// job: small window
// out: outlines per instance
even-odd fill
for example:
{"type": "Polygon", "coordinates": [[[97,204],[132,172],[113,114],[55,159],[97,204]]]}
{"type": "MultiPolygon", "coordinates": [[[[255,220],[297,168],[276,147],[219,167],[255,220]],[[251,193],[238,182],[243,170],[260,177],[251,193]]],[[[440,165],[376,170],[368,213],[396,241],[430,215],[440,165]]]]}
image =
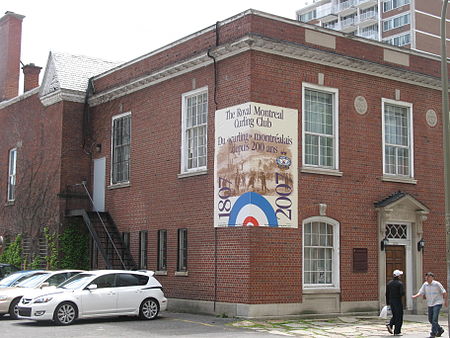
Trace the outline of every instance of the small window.
{"type": "Polygon", "coordinates": [[[15,199],[16,183],[16,168],[17,154],[17,150],[16,148],[9,150],[9,156],[8,177],[8,185],[7,200],[10,201],[14,201],[15,199]]]}
{"type": "Polygon", "coordinates": [[[117,273],[116,282],[116,286],[119,287],[133,286],[146,285],[148,281],[149,277],[135,274],[131,274],[122,273],[118,274],[117,273]]]}
{"type": "Polygon", "coordinates": [[[182,123],[183,127],[182,140],[182,167],[181,169],[183,173],[202,170],[206,169],[207,153],[207,128],[208,106],[208,98],[207,89],[203,88],[183,95],[182,114],[182,123]]]}
{"type": "Polygon", "coordinates": [[[187,271],[187,229],[178,229],[178,248],[177,271],[187,271]]]}
{"type": "Polygon", "coordinates": [[[95,284],[97,285],[97,288],[108,288],[115,287],[115,274],[109,274],[101,276],[100,276],[90,283],[90,285],[95,284]]]}
{"type": "Polygon", "coordinates": [[[166,271],[167,269],[167,230],[158,230],[158,255],[157,270],[160,271],[166,271]]]}
{"type": "Polygon", "coordinates": [[[147,269],[147,258],[148,250],[147,246],[148,242],[148,232],[146,231],[140,231],[139,234],[139,265],[140,269],[147,269]]]}
{"type": "Polygon", "coordinates": [[[128,113],[113,117],[112,134],[112,164],[111,183],[116,184],[129,182],[130,151],[131,139],[131,113],[128,113]]]}

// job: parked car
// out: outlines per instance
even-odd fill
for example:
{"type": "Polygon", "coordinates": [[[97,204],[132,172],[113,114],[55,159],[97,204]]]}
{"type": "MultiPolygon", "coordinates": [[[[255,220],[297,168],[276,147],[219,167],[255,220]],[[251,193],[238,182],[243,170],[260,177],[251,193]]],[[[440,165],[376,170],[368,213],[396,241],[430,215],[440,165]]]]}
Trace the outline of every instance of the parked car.
{"type": "Polygon", "coordinates": [[[27,270],[25,271],[21,271],[15,272],[0,280],[0,288],[12,287],[20,283],[26,279],[31,277],[35,275],[38,275],[47,273],[49,273],[43,270],[27,270]]]}
{"type": "Polygon", "coordinates": [[[4,263],[0,263],[0,279],[2,279],[7,276],[15,272],[20,270],[20,269],[13,265],[4,263]]]}
{"type": "Polygon", "coordinates": [[[74,320],[85,318],[129,315],[138,316],[142,319],[155,319],[161,311],[167,310],[167,300],[164,295],[161,284],[153,276],[153,271],[102,270],[97,271],[83,272],[73,277],[52,290],[45,290],[29,292],[23,297],[19,305],[19,318],[37,320],[50,320],[60,325],[70,325],[74,320]]]}
{"type": "Polygon", "coordinates": [[[51,286],[56,286],[73,276],[83,271],[80,270],[61,270],[59,271],[47,271],[43,274],[37,274],[30,277],[19,283],[13,287],[11,287],[0,289],[0,316],[9,313],[11,319],[18,319],[18,304],[23,295],[30,289],[42,289],[51,286]]]}

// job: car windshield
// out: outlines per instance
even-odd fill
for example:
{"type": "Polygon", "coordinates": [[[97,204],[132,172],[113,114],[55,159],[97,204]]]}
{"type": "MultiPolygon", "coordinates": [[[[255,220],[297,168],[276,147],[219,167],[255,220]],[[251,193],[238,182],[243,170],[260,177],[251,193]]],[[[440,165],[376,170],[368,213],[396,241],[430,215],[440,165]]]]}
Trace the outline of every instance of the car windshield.
{"type": "Polygon", "coordinates": [[[38,275],[34,275],[29,278],[28,278],[21,282],[14,286],[20,287],[29,288],[34,288],[38,286],[46,280],[51,274],[50,273],[46,273],[44,274],[38,275]]]}
{"type": "Polygon", "coordinates": [[[38,273],[33,273],[25,274],[21,276],[15,281],[10,285],[12,286],[16,286],[20,283],[21,283],[30,278],[34,276],[46,274],[45,272],[36,272],[38,273]]]}
{"type": "Polygon", "coordinates": [[[26,273],[15,273],[3,278],[0,282],[0,286],[8,286],[12,284],[13,282],[22,277],[26,276],[26,273]]]}
{"type": "Polygon", "coordinates": [[[59,285],[58,284],[58,288],[70,289],[72,290],[77,289],[81,287],[89,280],[95,275],[91,274],[79,274],[77,275],[76,275],[64,282],[59,285]]]}

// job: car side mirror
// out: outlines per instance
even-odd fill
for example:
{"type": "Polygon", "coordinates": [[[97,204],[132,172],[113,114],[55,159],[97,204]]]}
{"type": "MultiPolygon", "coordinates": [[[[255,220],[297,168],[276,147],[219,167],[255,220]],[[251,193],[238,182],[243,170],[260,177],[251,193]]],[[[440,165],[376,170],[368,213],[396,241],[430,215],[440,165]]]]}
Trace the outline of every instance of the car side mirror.
{"type": "Polygon", "coordinates": [[[91,291],[92,290],[98,289],[96,288],[98,287],[97,284],[89,284],[91,285],[87,286],[87,289],[91,291]]]}
{"type": "Polygon", "coordinates": [[[50,286],[49,282],[46,282],[42,283],[40,287],[41,289],[45,287],[49,287],[50,286]]]}

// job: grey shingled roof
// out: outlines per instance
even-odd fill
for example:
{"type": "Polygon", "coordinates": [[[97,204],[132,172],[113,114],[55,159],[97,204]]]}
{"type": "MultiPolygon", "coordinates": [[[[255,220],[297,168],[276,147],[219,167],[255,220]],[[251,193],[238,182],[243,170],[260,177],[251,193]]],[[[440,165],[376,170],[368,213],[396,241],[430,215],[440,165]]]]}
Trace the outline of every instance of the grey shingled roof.
{"type": "Polygon", "coordinates": [[[60,89],[66,89],[86,92],[89,78],[100,74],[121,64],[120,62],[111,62],[85,56],[62,53],[52,52],[50,56],[50,60],[53,61],[60,89]]]}

